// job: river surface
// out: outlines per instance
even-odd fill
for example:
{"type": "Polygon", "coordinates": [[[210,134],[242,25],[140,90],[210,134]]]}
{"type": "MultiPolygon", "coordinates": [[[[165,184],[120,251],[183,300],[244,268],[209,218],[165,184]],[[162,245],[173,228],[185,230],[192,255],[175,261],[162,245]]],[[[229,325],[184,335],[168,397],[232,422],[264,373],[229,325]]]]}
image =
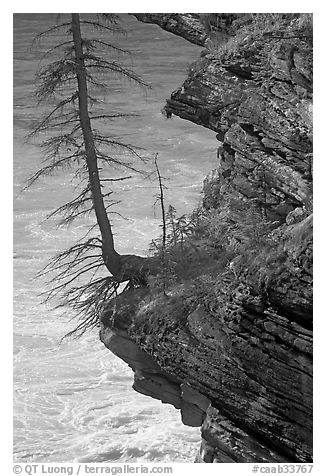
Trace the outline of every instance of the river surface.
{"type": "MultiPolygon", "coordinates": [[[[170,406],[132,391],[133,374],[128,366],[108,351],[99,340],[97,330],[91,331],[79,339],[60,340],[72,326],[70,309],[65,309],[63,315],[41,303],[40,295],[46,283],[34,276],[54,254],[70,246],[84,233],[90,223],[86,217],[68,228],[58,228],[55,220],[44,220],[48,212],[71,198],[74,182],[72,171],[43,179],[22,194],[21,189],[27,177],[41,165],[42,153],[37,144],[25,142],[31,122],[37,118],[46,106],[37,107],[34,95],[35,77],[43,51],[53,41],[50,37],[34,48],[30,47],[35,34],[53,25],[56,20],[55,14],[15,14],[14,19],[14,460],[22,462],[193,462],[200,440],[199,429],[186,427],[181,423],[179,412],[170,406]]],[[[166,99],[185,79],[188,66],[199,56],[200,48],[168,33],[153,25],[143,24],[124,14],[121,22],[129,34],[122,37],[114,37],[113,41],[132,52],[132,56],[126,60],[153,87],[145,91],[124,81],[107,78],[111,91],[104,99],[108,110],[136,113],[138,117],[119,119],[112,124],[112,133],[126,142],[144,148],[148,157],[158,153],[161,172],[167,180],[166,202],[173,204],[179,214],[188,213],[199,203],[203,177],[216,166],[216,140],[213,132],[174,117],[169,121],[160,113],[166,99]]],[[[158,186],[139,177],[134,177],[117,188],[116,196],[121,202],[116,208],[127,220],[118,215],[112,216],[118,252],[146,255],[149,244],[160,232],[160,212],[153,207],[158,186]]]]}

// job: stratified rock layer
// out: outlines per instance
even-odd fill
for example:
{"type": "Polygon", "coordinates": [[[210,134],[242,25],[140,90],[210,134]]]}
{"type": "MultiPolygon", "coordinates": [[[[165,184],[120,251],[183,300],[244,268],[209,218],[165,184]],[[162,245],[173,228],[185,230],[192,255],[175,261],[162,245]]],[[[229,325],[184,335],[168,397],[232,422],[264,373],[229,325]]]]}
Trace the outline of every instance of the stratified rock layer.
{"type": "MultiPolygon", "coordinates": [[[[219,142],[217,168],[205,179],[203,203],[207,210],[218,209],[225,195],[250,207],[253,203],[263,211],[266,219],[274,223],[274,248],[268,260],[265,251],[257,249],[255,264],[247,270],[245,286],[232,269],[219,275],[205,274],[205,266],[190,281],[173,286],[166,295],[153,294],[147,289],[130,290],[109,304],[102,317],[101,339],[107,347],[126,361],[135,371],[134,389],[180,408],[183,422],[188,425],[201,427],[203,441],[197,462],[308,462],[312,460],[312,118],[312,50],[310,38],[297,38],[246,43],[234,53],[223,58],[205,50],[199,61],[192,66],[187,81],[167,99],[166,110],[168,117],[175,115],[215,131],[219,142]],[[192,294],[198,295],[205,275],[205,299],[194,302],[192,294]],[[267,287],[262,290],[262,276],[267,287]]],[[[199,44],[204,44],[197,30],[184,20],[185,15],[145,14],[154,21],[170,31],[177,27],[177,33],[199,44]]]]}
{"type": "Polygon", "coordinates": [[[166,109],[168,115],[174,114],[215,131],[222,144],[218,151],[220,166],[210,181],[210,187],[214,187],[212,197],[206,196],[207,206],[217,206],[219,198],[227,193],[245,200],[254,199],[264,207],[270,219],[283,221],[289,212],[298,207],[309,206],[311,202],[312,160],[312,134],[311,55],[305,49],[297,52],[298,69],[287,61],[288,52],[281,50],[274,69],[271,64],[262,64],[260,74],[268,75],[268,79],[257,82],[252,76],[258,74],[257,64],[250,70],[248,60],[245,65],[233,67],[229,59],[225,66],[212,55],[205,57],[193,65],[189,76],[181,88],[175,91],[167,102],[166,109]]]}
{"type": "MultiPolygon", "coordinates": [[[[259,296],[249,295],[234,287],[229,273],[208,283],[214,290],[212,300],[201,304],[188,303],[191,289],[185,292],[185,285],[178,286],[166,296],[144,295],[135,290],[120,297],[107,310],[103,317],[102,340],[108,348],[121,357],[136,371],[134,389],[181,409],[182,419],[185,424],[202,427],[203,444],[198,462],[251,462],[310,461],[312,457],[312,301],[310,284],[312,279],[311,266],[303,267],[300,274],[293,273],[290,263],[276,278],[273,286],[274,294],[267,304],[259,296]],[[290,292],[302,293],[300,303],[286,298],[290,292]],[[112,346],[112,333],[116,337],[112,346]]],[[[311,217],[293,226],[285,232],[287,259],[295,265],[298,261],[309,260],[312,246],[312,228],[311,217]],[[298,239],[301,245],[293,248],[298,239]]]]}
{"type": "Polygon", "coordinates": [[[151,23],[156,24],[167,31],[171,32],[176,35],[180,36],[191,42],[200,46],[204,45],[205,41],[207,38],[207,34],[203,25],[199,20],[199,14],[184,14],[168,13],[164,14],[158,13],[159,14],[151,13],[136,13],[131,15],[133,15],[139,20],[145,23],[151,23]]]}

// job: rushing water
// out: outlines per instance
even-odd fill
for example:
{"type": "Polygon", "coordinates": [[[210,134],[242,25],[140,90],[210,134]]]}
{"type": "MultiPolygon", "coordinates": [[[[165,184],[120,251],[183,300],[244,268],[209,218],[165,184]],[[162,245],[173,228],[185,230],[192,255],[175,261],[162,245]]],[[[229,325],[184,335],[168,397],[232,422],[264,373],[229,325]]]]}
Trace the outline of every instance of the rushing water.
{"type": "MultiPolygon", "coordinates": [[[[199,443],[199,429],[182,426],[178,410],[132,391],[132,371],[100,344],[96,330],[79,339],[60,342],[61,338],[71,327],[69,309],[62,316],[41,303],[38,295],[43,290],[44,282],[33,278],[52,255],[70,245],[85,232],[89,223],[86,219],[68,228],[57,228],[55,222],[44,221],[45,216],[55,207],[69,199],[72,187],[71,173],[43,179],[30,189],[21,194],[21,188],[27,176],[37,169],[42,159],[40,148],[25,141],[31,122],[40,116],[33,97],[35,72],[39,66],[42,45],[30,49],[34,35],[52,25],[56,17],[50,14],[19,14],[14,17],[14,296],[14,456],[16,461],[60,462],[137,462],[163,461],[178,462],[192,462],[199,443]]],[[[106,99],[108,109],[137,113],[138,117],[118,120],[111,125],[114,134],[126,142],[145,148],[150,156],[158,151],[161,173],[169,179],[166,200],[174,205],[180,214],[191,211],[199,201],[202,179],[215,165],[216,140],[212,132],[177,118],[166,120],[160,112],[167,97],[185,79],[187,66],[198,57],[200,49],[152,25],[145,25],[124,14],[123,23],[129,35],[114,39],[119,45],[131,50],[133,67],[153,87],[145,92],[136,87],[113,80],[110,84],[110,93],[106,99]]],[[[114,225],[118,252],[146,254],[150,241],[159,234],[160,218],[153,212],[155,185],[134,177],[129,183],[123,182],[123,190],[117,197],[122,201],[118,209],[128,220],[115,216],[114,225]]]]}

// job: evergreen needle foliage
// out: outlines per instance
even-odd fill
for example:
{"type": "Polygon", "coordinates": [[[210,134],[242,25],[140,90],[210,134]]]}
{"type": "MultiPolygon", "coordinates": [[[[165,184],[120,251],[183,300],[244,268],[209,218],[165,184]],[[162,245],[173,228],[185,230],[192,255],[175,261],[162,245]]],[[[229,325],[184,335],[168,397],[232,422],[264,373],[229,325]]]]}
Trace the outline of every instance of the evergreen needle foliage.
{"type": "MultiPolygon", "coordinates": [[[[274,276],[278,267],[282,268],[282,258],[278,248],[279,240],[274,231],[280,223],[268,221],[265,216],[264,210],[254,202],[249,206],[240,201],[226,195],[220,202],[218,208],[207,209],[199,206],[190,216],[183,215],[177,218],[176,209],[170,205],[166,214],[166,235],[165,246],[163,250],[161,238],[152,242],[151,251],[162,258],[164,265],[156,275],[151,277],[151,285],[154,290],[169,292],[169,287],[179,284],[187,287],[191,286],[191,282],[197,279],[203,279],[206,283],[218,280],[225,276],[233,282],[234,287],[246,285],[248,276],[254,272],[257,276],[257,285],[264,293],[269,284],[268,268],[274,276]],[[275,260],[274,266],[266,265],[268,256],[273,256],[275,260]],[[259,274],[256,267],[260,267],[259,274]]],[[[201,302],[204,293],[210,294],[209,285],[193,291],[193,299],[201,302]]]]}

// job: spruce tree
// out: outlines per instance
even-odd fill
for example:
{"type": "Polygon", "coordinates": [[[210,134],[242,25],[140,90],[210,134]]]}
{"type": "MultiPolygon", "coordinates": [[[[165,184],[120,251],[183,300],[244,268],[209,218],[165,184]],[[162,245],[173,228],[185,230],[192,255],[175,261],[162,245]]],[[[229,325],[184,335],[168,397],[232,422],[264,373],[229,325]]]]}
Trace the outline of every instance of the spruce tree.
{"type": "Polygon", "coordinates": [[[33,128],[30,137],[45,133],[48,137],[39,144],[44,152],[46,164],[35,173],[28,181],[28,187],[41,177],[68,167],[75,167],[76,174],[84,176],[84,186],[78,195],[52,212],[50,216],[61,216],[60,224],[70,224],[73,220],[86,214],[94,212],[99,233],[92,236],[90,231],[85,238],[54,257],[41,274],[51,276],[49,289],[46,294],[46,300],[55,296],[60,298],[58,307],[69,305],[80,314],[80,322],[74,332],[81,333],[97,324],[99,315],[106,301],[115,294],[121,283],[126,283],[126,288],[133,286],[146,285],[150,259],[134,255],[121,255],[116,251],[108,209],[112,206],[111,191],[103,194],[103,184],[111,181],[124,180],[129,177],[124,176],[117,178],[101,177],[101,171],[111,166],[123,168],[133,172],[138,170],[131,160],[115,156],[114,151],[118,148],[127,153],[133,158],[143,160],[135,148],[116,139],[111,135],[103,133],[97,126],[98,121],[111,120],[123,114],[107,111],[96,115],[96,99],[90,91],[106,88],[105,80],[109,81],[110,74],[122,76],[146,88],[146,83],[131,70],[102,54],[96,53],[98,47],[123,53],[125,51],[105,40],[105,33],[122,32],[118,17],[112,14],[82,15],[73,12],[68,18],[39,35],[36,39],[40,41],[45,35],[60,32],[69,38],[56,44],[47,52],[47,55],[60,52],[60,57],[48,64],[38,72],[38,82],[37,95],[39,102],[52,102],[52,108],[33,128]],[[103,276],[89,274],[104,267],[109,271],[103,276]],[[86,283],[79,284],[82,275],[87,276],[86,283]]]}

